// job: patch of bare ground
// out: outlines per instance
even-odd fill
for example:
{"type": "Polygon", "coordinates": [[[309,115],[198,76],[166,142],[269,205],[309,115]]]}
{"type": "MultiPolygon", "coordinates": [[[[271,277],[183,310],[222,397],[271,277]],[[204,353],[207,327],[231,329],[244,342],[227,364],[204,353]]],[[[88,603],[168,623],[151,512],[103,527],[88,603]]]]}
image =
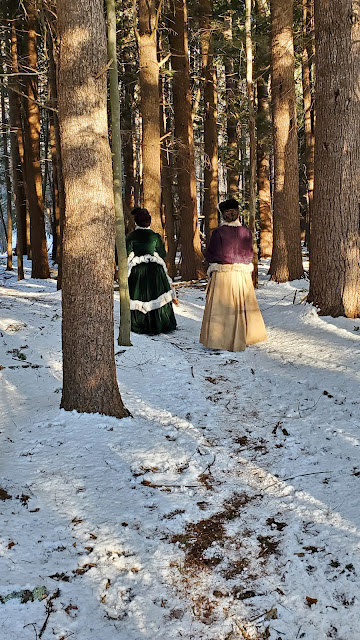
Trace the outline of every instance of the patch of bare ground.
{"type": "MultiPolygon", "coordinates": [[[[269,628],[259,631],[251,621],[235,619],[234,613],[240,601],[246,601],[263,594],[258,593],[258,559],[261,559],[261,572],[266,571],[265,565],[269,557],[277,554],[278,540],[272,536],[262,536],[247,528],[236,531],[237,527],[229,526],[234,520],[241,517],[243,509],[250,503],[263,498],[258,494],[249,494],[244,492],[236,494],[222,505],[222,509],[203,519],[187,524],[183,532],[172,537],[171,541],[178,544],[184,552],[184,562],[179,568],[181,575],[179,590],[183,591],[189,603],[194,619],[209,627],[215,622],[224,617],[233,620],[233,630],[226,638],[230,640],[266,640],[269,636],[269,628]],[[250,538],[256,539],[256,546],[245,543],[250,538]]],[[[277,530],[282,530],[283,523],[273,520],[269,523],[277,530]]]]}

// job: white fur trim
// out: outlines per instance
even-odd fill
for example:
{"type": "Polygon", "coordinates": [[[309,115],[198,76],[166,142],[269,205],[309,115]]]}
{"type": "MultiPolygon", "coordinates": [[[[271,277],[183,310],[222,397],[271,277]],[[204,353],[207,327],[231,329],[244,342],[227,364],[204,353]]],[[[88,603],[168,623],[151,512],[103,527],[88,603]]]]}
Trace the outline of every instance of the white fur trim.
{"type": "Polygon", "coordinates": [[[130,310],[136,310],[141,312],[145,314],[153,310],[158,309],[172,301],[173,297],[173,291],[169,290],[154,300],[148,301],[130,300],[130,310]]]}
{"type": "Polygon", "coordinates": [[[144,227],[138,226],[140,225],[135,224],[135,230],[151,230],[150,226],[144,227]]]}
{"type": "Polygon", "coordinates": [[[221,225],[222,226],[242,226],[240,221],[238,218],[237,220],[229,222],[227,222],[223,221],[221,225]]]}
{"type": "Polygon", "coordinates": [[[134,252],[131,252],[128,257],[128,278],[130,274],[133,267],[139,264],[145,263],[149,263],[151,262],[156,263],[162,266],[168,279],[170,286],[172,286],[172,281],[168,274],[166,264],[162,258],[161,258],[157,252],[154,252],[155,255],[147,254],[140,256],[135,256],[134,252]]]}
{"type": "Polygon", "coordinates": [[[252,263],[242,263],[226,264],[210,263],[207,273],[209,277],[213,272],[234,272],[252,273],[254,268],[252,263]]]}
{"type": "Polygon", "coordinates": [[[157,299],[144,302],[140,300],[130,300],[130,309],[140,311],[145,314],[152,310],[160,308],[171,301],[176,298],[176,294],[172,286],[172,281],[168,274],[166,264],[156,251],[154,255],[148,254],[141,256],[135,256],[134,252],[131,252],[128,257],[128,278],[133,267],[139,264],[145,264],[150,262],[159,264],[164,270],[170,286],[170,290],[160,295],[157,299]]]}

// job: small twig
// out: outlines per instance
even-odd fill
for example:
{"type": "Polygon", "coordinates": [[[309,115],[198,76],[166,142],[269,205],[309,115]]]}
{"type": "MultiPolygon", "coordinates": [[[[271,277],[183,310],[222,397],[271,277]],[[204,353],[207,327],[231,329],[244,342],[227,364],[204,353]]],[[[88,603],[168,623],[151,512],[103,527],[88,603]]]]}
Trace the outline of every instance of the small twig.
{"type": "Polygon", "coordinates": [[[23,626],[25,627],[22,628],[30,627],[28,626],[33,626],[35,634],[35,636],[36,640],[38,640],[39,637],[37,633],[36,624],[34,623],[29,623],[23,626]]]}
{"type": "Polygon", "coordinates": [[[107,72],[107,71],[110,67],[113,62],[113,58],[111,58],[105,66],[94,76],[96,80],[97,79],[100,78],[103,74],[107,72]]]}
{"type": "Polygon", "coordinates": [[[52,596],[51,595],[46,605],[46,609],[47,615],[45,620],[39,633],[39,639],[40,639],[45,631],[50,615],[54,612],[53,600],[58,597],[59,597],[60,592],[58,588],[52,596]]]}

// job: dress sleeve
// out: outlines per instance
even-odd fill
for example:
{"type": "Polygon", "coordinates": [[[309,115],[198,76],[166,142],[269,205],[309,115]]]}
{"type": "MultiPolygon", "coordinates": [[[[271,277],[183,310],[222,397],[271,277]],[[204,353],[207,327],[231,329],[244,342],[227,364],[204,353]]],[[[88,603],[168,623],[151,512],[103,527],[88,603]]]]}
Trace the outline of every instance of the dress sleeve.
{"type": "Polygon", "coordinates": [[[133,248],[132,237],[131,239],[131,234],[130,234],[126,236],[126,245],[127,255],[128,255],[132,252],[133,248]]]}
{"type": "Polygon", "coordinates": [[[251,231],[247,229],[247,235],[244,240],[244,249],[243,254],[244,262],[249,263],[252,261],[253,257],[253,237],[251,231]]]}
{"type": "Polygon", "coordinates": [[[210,263],[221,263],[223,258],[222,246],[221,237],[219,233],[218,229],[214,229],[208,247],[205,252],[205,256],[206,260],[210,263]]]}
{"type": "Polygon", "coordinates": [[[166,252],[165,247],[160,235],[156,233],[157,237],[156,246],[156,250],[160,257],[164,259],[166,256],[166,252]]]}

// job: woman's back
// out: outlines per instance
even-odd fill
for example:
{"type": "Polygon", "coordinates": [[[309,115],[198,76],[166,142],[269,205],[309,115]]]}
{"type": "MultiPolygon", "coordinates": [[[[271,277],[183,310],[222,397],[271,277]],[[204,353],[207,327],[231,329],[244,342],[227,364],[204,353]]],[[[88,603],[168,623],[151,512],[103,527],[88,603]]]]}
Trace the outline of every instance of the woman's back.
{"type": "Polygon", "coordinates": [[[230,264],[241,263],[250,263],[253,257],[252,238],[251,232],[245,227],[238,224],[231,223],[229,224],[224,224],[213,231],[208,248],[205,253],[206,260],[210,263],[230,264]]]}

